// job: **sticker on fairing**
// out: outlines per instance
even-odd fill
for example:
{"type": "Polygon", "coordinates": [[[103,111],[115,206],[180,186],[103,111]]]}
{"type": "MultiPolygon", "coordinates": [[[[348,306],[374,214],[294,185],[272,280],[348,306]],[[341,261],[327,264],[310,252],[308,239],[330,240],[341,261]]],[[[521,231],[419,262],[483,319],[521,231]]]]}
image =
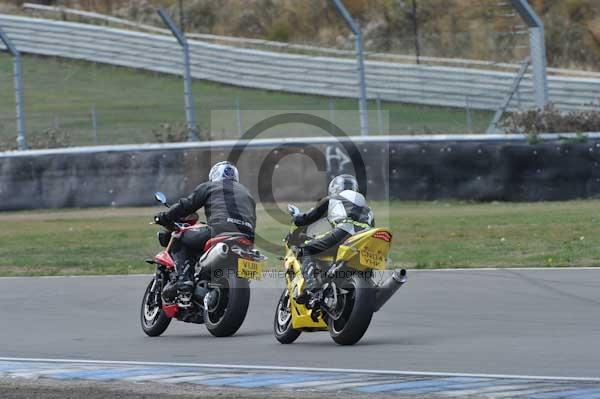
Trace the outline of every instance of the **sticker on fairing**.
{"type": "Polygon", "coordinates": [[[379,231],[375,233],[374,233],[373,237],[387,242],[391,242],[392,238],[392,236],[389,232],[385,231],[379,231]]]}

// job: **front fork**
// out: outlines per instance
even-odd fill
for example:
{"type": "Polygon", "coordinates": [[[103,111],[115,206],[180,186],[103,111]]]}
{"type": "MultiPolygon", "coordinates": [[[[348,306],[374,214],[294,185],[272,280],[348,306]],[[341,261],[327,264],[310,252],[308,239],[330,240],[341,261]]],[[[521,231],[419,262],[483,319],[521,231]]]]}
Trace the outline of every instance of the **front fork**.
{"type": "Polygon", "coordinates": [[[163,277],[164,273],[161,269],[161,265],[156,268],[155,274],[152,285],[150,289],[150,293],[154,295],[149,296],[151,303],[148,305],[158,305],[160,306],[162,302],[161,297],[163,285],[163,277]]]}

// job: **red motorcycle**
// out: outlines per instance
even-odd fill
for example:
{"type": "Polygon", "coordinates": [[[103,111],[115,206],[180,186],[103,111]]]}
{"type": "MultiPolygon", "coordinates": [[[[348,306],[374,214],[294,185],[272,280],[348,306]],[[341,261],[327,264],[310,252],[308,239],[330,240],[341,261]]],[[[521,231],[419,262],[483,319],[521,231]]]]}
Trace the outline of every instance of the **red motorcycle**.
{"type": "MultiPolygon", "coordinates": [[[[148,336],[159,336],[166,330],[173,318],[185,322],[205,325],[211,334],[218,337],[231,336],[241,327],[246,315],[250,298],[249,280],[261,278],[263,265],[267,258],[254,248],[251,238],[241,233],[226,233],[218,235],[208,241],[202,250],[203,254],[195,265],[193,282],[194,286],[191,292],[179,292],[173,297],[163,295],[163,288],[170,282],[174,284],[177,280],[177,274],[171,252],[172,244],[188,230],[206,225],[199,221],[198,213],[194,213],[183,220],[177,221],[170,227],[158,233],[159,242],[165,249],[147,262],[156,266],[155,275],[148,285],[142,300],[141,311],[141,327],[148,336]]],[[[155,195],[156,200],[169,207],[166,196],[158,191],[155,195]]]]}

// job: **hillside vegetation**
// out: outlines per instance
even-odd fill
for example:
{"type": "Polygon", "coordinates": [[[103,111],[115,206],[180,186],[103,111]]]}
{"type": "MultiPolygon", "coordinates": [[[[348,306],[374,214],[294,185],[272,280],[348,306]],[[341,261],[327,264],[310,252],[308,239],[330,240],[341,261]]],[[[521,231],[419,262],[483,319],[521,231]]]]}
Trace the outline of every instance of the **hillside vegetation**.
{"type": "MultiPolygon", "coordinates": [[[[520,61],[527,55],[527,36],[518,17],[511,16],[512,10],[501,5],[510,1],[492,0],[414,0],[416,15],[413,11],[413,0],[343,0],[352,15],[361,22],[368,50],[414,54],[418,46],[421,56],[454,57],[500,61],[520,61]],[[415,26],[418,32],[415,37],[415,26]]],[[[288,42],[297,42],[351,48],[353,44],[347,28],[327,0],[99,0],[36,0],[40,3],[61,5],[103,12],[157,25],[161,24],[155,12],[155,6],[162,5],[169,8],[174,15],[179,16],[178,3],[182,3],[186,29],[190,32],[200,32],[267,39],[288,42]]],[[[600,0],[529,0],[545,21],[549,64],[556,67],[573,67],[600,71],[600,0]]],[[[15,6],[23,0],[7,0],[15,6]]]]}

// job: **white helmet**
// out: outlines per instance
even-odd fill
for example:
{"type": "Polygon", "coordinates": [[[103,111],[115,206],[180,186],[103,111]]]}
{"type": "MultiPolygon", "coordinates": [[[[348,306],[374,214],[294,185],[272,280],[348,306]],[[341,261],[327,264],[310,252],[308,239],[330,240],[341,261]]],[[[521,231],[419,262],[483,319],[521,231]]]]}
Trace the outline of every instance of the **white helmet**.
{"type": "Polygon", "coordinates": [[[209,174],[209,180],[213,182],[225,180],[234,180],[239,183],[239,173],[237,168],[231,163],[227,161],[223,161],[216,164],[210,169],[209,174]]]}
{"type": "Polygon", "coordinates": [[[342,192],[342,191],[349,190],[353,191],[358,192],[359,189],[357,180],[354,176],[345,174],[334,177],[331,181],[328,188],[328,192],[329,196],[334,196],[342,192]]]}

